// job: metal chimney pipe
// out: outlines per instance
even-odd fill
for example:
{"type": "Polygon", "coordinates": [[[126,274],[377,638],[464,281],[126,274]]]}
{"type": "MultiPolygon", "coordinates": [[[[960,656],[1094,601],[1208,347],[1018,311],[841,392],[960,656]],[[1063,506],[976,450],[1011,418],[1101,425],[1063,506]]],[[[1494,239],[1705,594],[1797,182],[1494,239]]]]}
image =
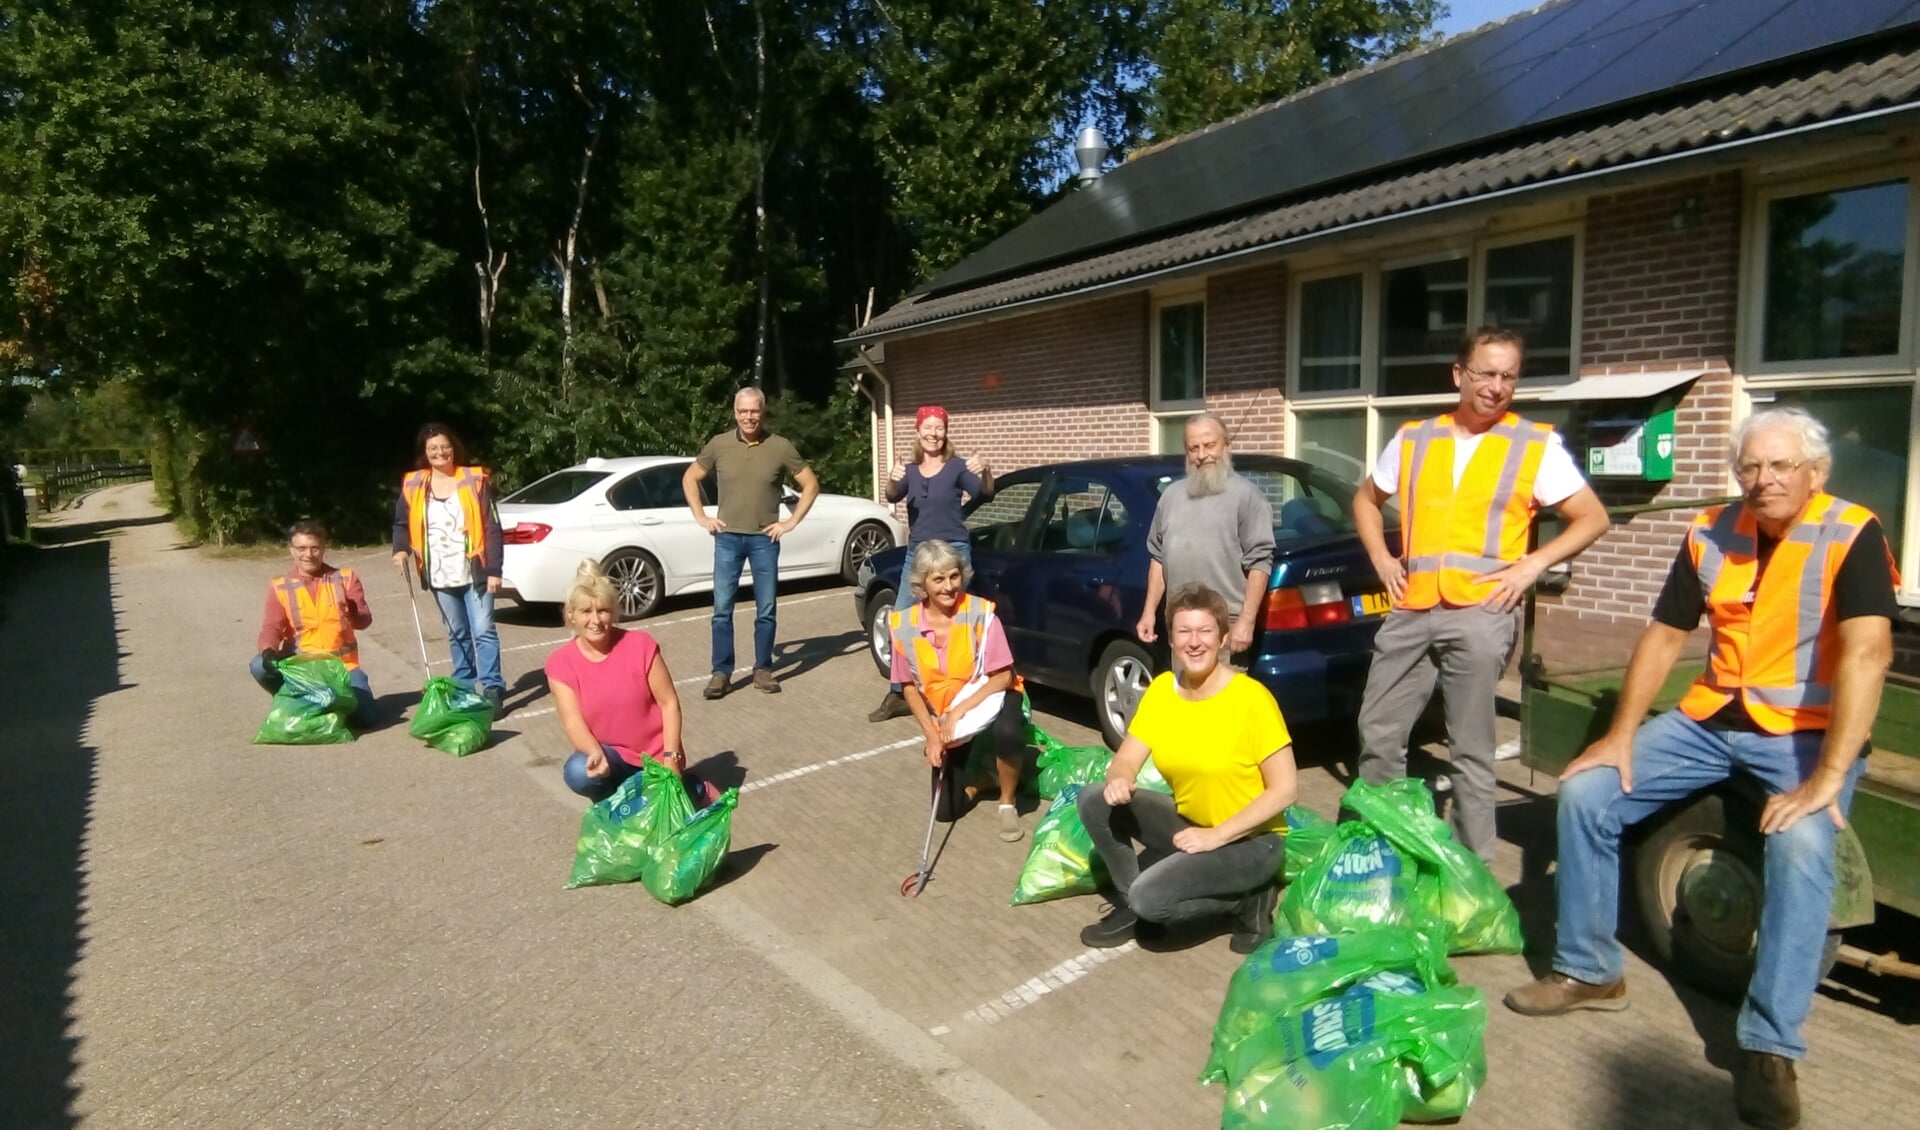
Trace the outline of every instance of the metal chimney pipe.
{"type": "Polygon", "coordinates": [[[1077,134],[1074,154],[1080,169],[1075,178],[1078,184],[1085,185],[1099,179],[1103,174],[1101,167],[1109,151],[1107,141],[1098,129],[1087,126],[1077,134]]]}

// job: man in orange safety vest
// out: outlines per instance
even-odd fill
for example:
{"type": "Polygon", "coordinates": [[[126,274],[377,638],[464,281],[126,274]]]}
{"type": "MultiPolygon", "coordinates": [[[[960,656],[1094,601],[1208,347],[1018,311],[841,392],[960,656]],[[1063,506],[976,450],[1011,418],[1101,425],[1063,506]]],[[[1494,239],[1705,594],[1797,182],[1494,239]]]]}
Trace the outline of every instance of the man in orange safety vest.
{"type": "Polygon", "coordinates": [[[1784,1130],[1797,1124],[1800,1112],[1794,1063],[1807,1053],[1800,1031],[1821,976],[1833,892],[1836,831],[1843,825],[1891,659],[1898,573],[1881,526],[1870,510],[1823,493],[1832,458],[1826,428],[1801,408],[1777,408],[1748,417],[1736,432],[1733,465],[1744,498],[1698,515],[1686,537],[1632,657],[1608,731],[1565,768],[1558,793],[1558,928],[1551,973],[1506,995],[1506,1004],[1527,1016],[1627,1007],[1622,957],[1616,940],[1620,840],[1628,827],[1739,772],[1759,782],[1768,797],[1755,819],[1765,847],[1754,968],[1735,1027],[1742,1054],[1735,1068],[1735,1107],[1745,1123],[1784,1130]],[[1707,667],[1675,709],[1646,721],[1652,703],[1704,612],[1712,632],[1707,667]]]}
{"type": "Polygon", "coordinates": [[[289,546],[294,568],[269,584],[255,655],[248,668],[256,681],[270,693],[278,690],[283,680],[273,661],[297,654],[335,656],[344,662],[359,705],[355,716],[364,720],[371,702],[370,683],[359,665],[356,631],[368,628],[373,618],[361,582],[352,569],[337,569],[326,563],[327,532],[317,521],[301,520],[289,529],[289,546]]]}
{"type": "Polygon", "coordinates": [[[1509,411],[1523,372],[1522,340],[1510,331],[1483,327],[1463,340],[1450,374],[1460,396],[1452,411],[1402,426],[1355,494],[1355,527],[1394,606],[1377,632],[1360,714],[1360,777],[1374,785],[1406,774],[1408,737],[1438,682],[1443,697],[1451,752],[1452,822],[1461,843],[1490,862],[1495,841],[1495,689],[1517,642],[1516,606],[1544,570],[1579,553],[1608,530],[1608,516],[1554,430],[1509,411]],[[1539,507],[1553,507],[1568,521],[1565,529],[1545,545],[1528,552],[1530,523],[1539,507]],[[1385,541],[1382,505],[1397,493],[1401,498],[1401,546],[1391,551],[1385,541]]]}

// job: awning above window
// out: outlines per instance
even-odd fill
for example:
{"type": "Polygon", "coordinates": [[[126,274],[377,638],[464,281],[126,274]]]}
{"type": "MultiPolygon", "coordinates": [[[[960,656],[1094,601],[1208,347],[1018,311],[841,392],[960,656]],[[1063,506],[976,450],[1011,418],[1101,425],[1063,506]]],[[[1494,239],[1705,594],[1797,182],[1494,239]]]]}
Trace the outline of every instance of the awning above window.
{"type": "Polygon", "coordinates": [[[1690,369],[1674,371],[1634,373],[1585,377],[1539,396],[1539,401],[1632,400],[1651,398],[1702,376],[1707,370],[1690,369]]]}

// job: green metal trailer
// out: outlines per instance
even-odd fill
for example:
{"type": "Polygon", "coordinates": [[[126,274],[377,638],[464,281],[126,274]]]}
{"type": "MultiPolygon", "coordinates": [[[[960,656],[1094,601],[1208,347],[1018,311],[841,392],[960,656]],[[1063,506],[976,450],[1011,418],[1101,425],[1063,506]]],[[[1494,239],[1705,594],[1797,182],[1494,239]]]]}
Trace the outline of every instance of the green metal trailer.
{"type": "MultiPolygon", "coordinates": [[[[1629,843],[1627,879],[1653,947],[1675,972],[1693,984],[1729,997],[1741,994],[1750,975],[1762,893],[1762,838],[1757,828],[1765,796],[1757,781],[1740,776],[1676,805],[1635,829],[1629,843]]],[[[1846,944],[1845,931],[1874,922],[1878,905],[1920,916],[1920,680],[1889,675],[1874,729],[1866,771],[1856,790],[1847,826],[1836,841],[1838,882],[1830,924],[1829,959],[1881,974],[1920,978],[1920,965],[1846,944]]],[[[1549,672],[1533,641],[1534,606],[1531,594],[1527,605],[1522,680],[1522,759],[1531,769],[1556,775],[1610,725],[1626,668],[1549,672]]],[[[1676,666],[1654,701],[1652,714],[1673,708],[1702,668],[1698,661],[1676,666]]],[[[1701,507],[1710,502],[1615,510],[1616,518],[1662,509],[1701,507]]]]}

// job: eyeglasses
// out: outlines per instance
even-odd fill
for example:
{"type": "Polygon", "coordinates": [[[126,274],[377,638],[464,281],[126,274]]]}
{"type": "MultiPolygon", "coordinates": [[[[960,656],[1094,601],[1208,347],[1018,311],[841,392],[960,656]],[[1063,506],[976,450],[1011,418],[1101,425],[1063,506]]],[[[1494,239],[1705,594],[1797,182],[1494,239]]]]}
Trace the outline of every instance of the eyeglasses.
{"type": "Polygon", "coordinates": [[[1517,386],[1521,379],[1521,374],[1514,372],[1503,372],[1484,371],[1462,365],[1462,370],[1476,383],[1497,383],[1511,387],[1517,386]]]}
{"type": "Polygon", "coordinates": [[[1806,460],[1774,460],[1763,464],[1758,462],[1746,462],[1738,464],[1735,469],[1739,482],[1750,484],[1759,481],[1763,473],[1775,481],[1783,481],[1806,464],[1806,460]]]}

